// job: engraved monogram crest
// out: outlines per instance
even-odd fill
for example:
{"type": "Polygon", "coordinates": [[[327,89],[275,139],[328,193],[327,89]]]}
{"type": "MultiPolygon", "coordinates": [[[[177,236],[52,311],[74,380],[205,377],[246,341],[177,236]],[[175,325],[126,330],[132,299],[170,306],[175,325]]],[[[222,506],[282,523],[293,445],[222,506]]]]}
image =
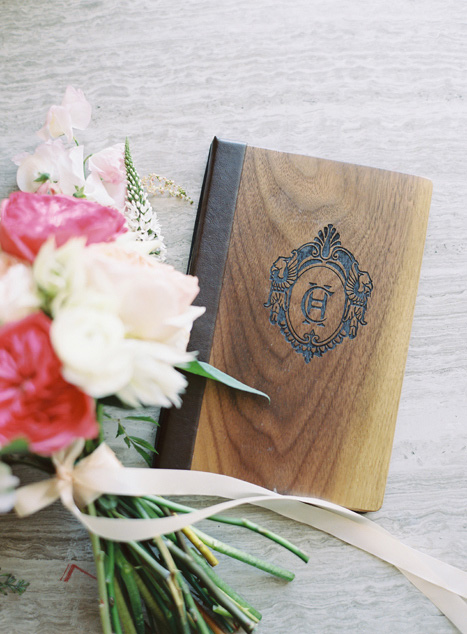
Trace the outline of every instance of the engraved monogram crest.
{"type": "Polygon", "coordinates": [[[289,257],[278,257],[270,269],[270,289],[268,301],[264,306],[270,308],[270,323],[279,326],[282,333],[297,353],[302,354],[307,364],[314,356],[320,357],[327,351],[332,349],[346,337],[353,339],[357,336],[359,325],[366,325],[365,316],[368,301],[373,289],[373,284],[368,272],[360,270],[359,264],[350,251],[341,246],[340,235],[331,223],[317,234],[314,240],[293,251],[289,257]]]}

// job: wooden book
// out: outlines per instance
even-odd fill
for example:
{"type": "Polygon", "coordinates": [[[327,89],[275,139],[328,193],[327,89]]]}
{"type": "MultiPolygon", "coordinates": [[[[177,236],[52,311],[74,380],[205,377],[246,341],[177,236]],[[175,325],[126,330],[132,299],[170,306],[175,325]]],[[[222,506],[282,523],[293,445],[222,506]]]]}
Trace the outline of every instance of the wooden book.
{"type": "Polygon", "coordinates": [[[377,510],[382,504],[405,365],[424,244],[432,187],[427,179],[362,166],[273,151],[214,139],[209,156],[188,271],[199,277],[201,290],[197,303],[208,307],[205,315],[195,322],[189,348],[200,351],[199,358],[268,394],[272,400],[233,390],[214,382],[192,376],[182,408],[163,411],[158,441],[156,467],[189,468],[231,475],[283,493],[311,495],[360,511],[377,510]]]}

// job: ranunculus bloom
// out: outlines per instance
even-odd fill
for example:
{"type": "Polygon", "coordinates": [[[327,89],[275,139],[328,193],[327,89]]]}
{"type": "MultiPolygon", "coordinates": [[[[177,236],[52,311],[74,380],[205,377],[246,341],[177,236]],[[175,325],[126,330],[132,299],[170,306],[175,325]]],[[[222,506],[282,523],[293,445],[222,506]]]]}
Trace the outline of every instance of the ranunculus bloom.
{"type": "Polygon", "coordinates": [[[79,386],[89,394],[97,398],[115,394],[131,380],[132,370],[129,355],[125,348],[125,329],[121,320],[112,312],[84,305],[60,310],[53,322],[51,333],[52,342],[57,353],[64,365],[63,374],[68,381],[79,386]]]}
{"type": "Polygon", "coordinates": [[[40,311],[18,322],[12,322],[0,328],[0,446],[18,438],[24,438],[29,441],[31,451],[45,455],[49,455],[67,446],[76,438],[94,438],[98,432],[98,426],[95,418],[94,401],[82,391],[65,381],[61,374],[61,364],[52,347],[49,335],[51,321],[40,311]]]}
{"type": "Polygon", "coordinates": [[[31,266],[26,264],[12,256],[0,251],[0,324],[21,319],[29,314],[38,310],[40,306],[40,299],[35,286],[31,266]]]}
{"type": "Polygon", "coordinates": [[[60,139],[38,145],[33,155],[27,153],[16,156],[12,160],[18,165],[17,182],[19,189],[26,192],[53,193],[62,193],[68,195],[73,195],[77,189],[83,187],[85,182],[83,164],[83,146],[66,147],[60,139]]]}
{"type": "Polygon", "coordinates": [[[55,139],[64,134],[70,143],[73,139],[73,127],[83,131],[89,124],[91,116],[91,107],[81,90],[68,85],[61,106],[55,105],[51,106],[48,112],[45,125],[37,133],[39,137],[45,140],[51,138],[55,139]]]}
{"type": "Polygon", "coordinates": [[[3,250],[18,257],[32,262],[41,246],[52,235],[58,247],[74,236],[85,236],[87,244],[110,241],[126,231],[124,217],[116,210],[87,200],[61,195],[52,196],[20,192],[15,192],[3,201],[0,210],[0,245],[3,250]]]}

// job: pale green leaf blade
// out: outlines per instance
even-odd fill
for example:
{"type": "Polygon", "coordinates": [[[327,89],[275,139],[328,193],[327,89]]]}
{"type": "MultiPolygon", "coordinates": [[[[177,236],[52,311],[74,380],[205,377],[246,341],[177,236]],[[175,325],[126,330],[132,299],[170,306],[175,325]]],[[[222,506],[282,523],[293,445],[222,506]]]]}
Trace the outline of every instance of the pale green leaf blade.
{"type": "Polygon", "coordinates": [[[270,397],[266,394],[256,389],[245,384],[205,362],[194,360],[189,363],[177,366],[190,373],[208,378],[222,383],[232,388],[265,397],[270,403],[270,397]]]}

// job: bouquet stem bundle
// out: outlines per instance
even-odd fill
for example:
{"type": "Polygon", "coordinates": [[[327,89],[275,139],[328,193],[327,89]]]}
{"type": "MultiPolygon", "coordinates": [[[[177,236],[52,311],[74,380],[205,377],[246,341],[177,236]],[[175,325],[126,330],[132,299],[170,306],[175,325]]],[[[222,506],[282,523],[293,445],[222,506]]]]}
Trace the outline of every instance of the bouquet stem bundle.
{"type": "MultiPolygon", "coordinates": [[[[144,542],[117,543],[91,535],[98,579],[100,614],[104,633],[144,634],[150,632],[165,634],[211,634],[235,632],[239,626],[246,632],[253,632],[262,615],[221,578],[212,568],[218,563],[212,549],[288,581],[294,578],[293,573],[228,545],[191,526],[178,532],[144,542]]],[[[185,513],[194,509],[156,496],[134,498],[105,495],[87,508],[91,515],[120,518],[158,518],[177,512],[185,513]]],[[[210,520],[244,527],[276,542],[307,562],[307,555],[283,538],[247,520],[214,515],[210,520]]]]}

